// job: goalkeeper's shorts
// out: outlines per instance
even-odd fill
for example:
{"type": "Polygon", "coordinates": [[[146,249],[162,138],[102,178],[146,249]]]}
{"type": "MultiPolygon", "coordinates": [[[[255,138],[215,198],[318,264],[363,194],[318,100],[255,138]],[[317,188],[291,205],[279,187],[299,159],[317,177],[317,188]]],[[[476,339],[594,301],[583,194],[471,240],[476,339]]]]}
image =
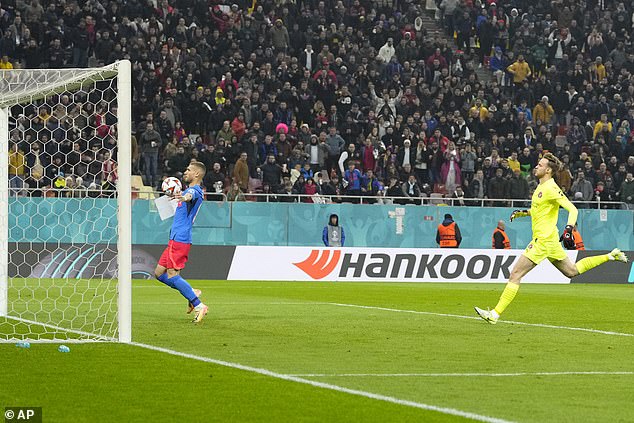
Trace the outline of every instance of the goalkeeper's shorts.
{"type": "Polygon", "coordinates": [[[567,254],[560,243],[558,234],[554,231],[554,235],[544,239],[541,238],[532,240],[526,248],[523,255],[536,264],[538,264],[544,260],[547,259],[552,262],[564,260],[567,256],[567,254]]]}
{"type": "Polygon", "coordinates": [[[186,263],[188,260],[188,255],[192,244],[183,243],[172,240],[169,240],[167,247],[162,254],[158,262],[159,265],[169,269],[173,269],[180,270],[184,268],[186,263]]]}

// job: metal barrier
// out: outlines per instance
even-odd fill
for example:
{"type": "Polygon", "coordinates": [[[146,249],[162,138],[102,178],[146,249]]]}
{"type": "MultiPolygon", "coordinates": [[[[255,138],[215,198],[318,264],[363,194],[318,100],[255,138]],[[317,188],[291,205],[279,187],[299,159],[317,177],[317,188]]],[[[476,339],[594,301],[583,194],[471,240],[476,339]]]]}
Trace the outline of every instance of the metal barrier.
{"type": "MultiPolygon", "coordinates": [[[[525,208],[530,207],[531,199],[489,199],[430,197],[357,196],[343,195],[322,195],[263,193],[244,193],[244,201],[258,202],[296,202],[321,204],[340,203],[373,204],[420,205],[445,205],[455,207],[461,206],[482,207],[502,207],[525,208]]],[[[625,202],[608,202],[597,200],[591,201],[572,201],[578,208],[587,209],[631,209],[625,202]]]]}
{"type": "MultiPolygon", "coordinates": [[[[464,206],[475,207],[501,207],[524,208],[530,207],[530,199],[487,199],[465,198],[448,198],[439,196],[423,197],[364,196],[336,195],[319,195],[275,193],[242,193],[244,200],[237,201],[258,202],[272,202],[329,204],[334,203],[401,205],[444,205],[454,207],[464,206]]],[[[103,189],[97,187],[92,189],[82,188],[30,188],[10,189],[10,195],[14,196],[18,191],[21,196],[32,197],[38,196],[47,197],[60,197],[79,198],[83,197],[102,198],[112,198],[116,197],[116,191],[103,189]]],[[[634,205],[629,205],[624,202],[605,202],[598,199],[591,201],[572,201],[579,209],[634,209],[634,205]]],[[[162,191],[132,189],[132,198],[140,200],[153,200],[163,195],[162,191]]],[[[205,199],[209,201],[225,202],[229,200],[226,192],[205,192],[205,199]]]]}

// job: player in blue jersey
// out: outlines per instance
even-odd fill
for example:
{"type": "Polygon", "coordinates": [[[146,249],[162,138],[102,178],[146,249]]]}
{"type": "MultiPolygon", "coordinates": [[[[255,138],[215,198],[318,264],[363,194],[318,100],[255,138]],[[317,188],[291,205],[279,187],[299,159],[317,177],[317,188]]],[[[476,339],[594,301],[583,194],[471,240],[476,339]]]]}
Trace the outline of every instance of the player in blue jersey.
{"type": "Polygon", "coordinates": [[[189,187],[181,194],[176,194],[173,200],[178,202],[170,232],[168,245],[161,256],[155,270],[155,275],[158,280],[172,288],[177,289],[188,301],[188,308],[187,313],[195,312],[193,323],[200,323],[208,311],[208,307],[199,300],[202,291],[193,289],[189,283],[180,276],[180,271],[185,267],[192,242],[192,226],[203,201],[203,193],[201,184],[206,172],[205,164],[196,161],[192,161],[183,175],[183,180],[189,187]]]}

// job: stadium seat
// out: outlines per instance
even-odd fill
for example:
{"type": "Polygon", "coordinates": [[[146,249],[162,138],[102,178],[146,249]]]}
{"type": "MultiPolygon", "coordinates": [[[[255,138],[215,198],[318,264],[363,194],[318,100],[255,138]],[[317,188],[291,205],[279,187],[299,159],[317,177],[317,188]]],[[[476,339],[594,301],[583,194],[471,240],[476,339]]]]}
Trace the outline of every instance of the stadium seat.
{"type": "Polygon", "coordinates": [[[434,192],[430,194],[429,203],[431,205],[438,205],[443,204],[445,203],[443,194],[434,192]]]}

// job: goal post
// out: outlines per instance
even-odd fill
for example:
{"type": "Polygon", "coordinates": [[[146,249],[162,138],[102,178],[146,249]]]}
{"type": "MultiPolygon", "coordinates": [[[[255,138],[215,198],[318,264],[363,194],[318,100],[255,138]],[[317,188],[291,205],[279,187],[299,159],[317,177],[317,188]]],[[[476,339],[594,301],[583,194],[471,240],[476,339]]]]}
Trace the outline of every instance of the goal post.
{"type": "Polygon", "coordinates": [[[83,342],[106,341],[131,342],[131,197],[131,126],[132,82],[130,61],[124,60],[101,68],[75,69],[21,69],[0,71],[0,209],[0,342],[83,342]]]}
{"type": "Polygon", "coordinates": [[[9,151],[8,137],[9,129],[9,109],[6,107],[0,107],[0,318],[7,316],[8,310],[8,237],[9,233],[8,228],[8,204],[9,182],[9,159],[8,155],[9,151]]]}
{"type": "Polygon", "coordinates": [[[119,158],[118,163],[118,169],[119,173],[117,187],[119,229],[118,234],[118,304],[119,342],[131,343],[132,298],[131,289],[132,230],[131,225],[131,178],[132,168],[131,137],[131,116],[132,96],[131,63],[127,60],[119,62],[118,77],[118,121],[117,142],[119,158]],[[126,160],[120,160],[122,156],[126,160]]]}

